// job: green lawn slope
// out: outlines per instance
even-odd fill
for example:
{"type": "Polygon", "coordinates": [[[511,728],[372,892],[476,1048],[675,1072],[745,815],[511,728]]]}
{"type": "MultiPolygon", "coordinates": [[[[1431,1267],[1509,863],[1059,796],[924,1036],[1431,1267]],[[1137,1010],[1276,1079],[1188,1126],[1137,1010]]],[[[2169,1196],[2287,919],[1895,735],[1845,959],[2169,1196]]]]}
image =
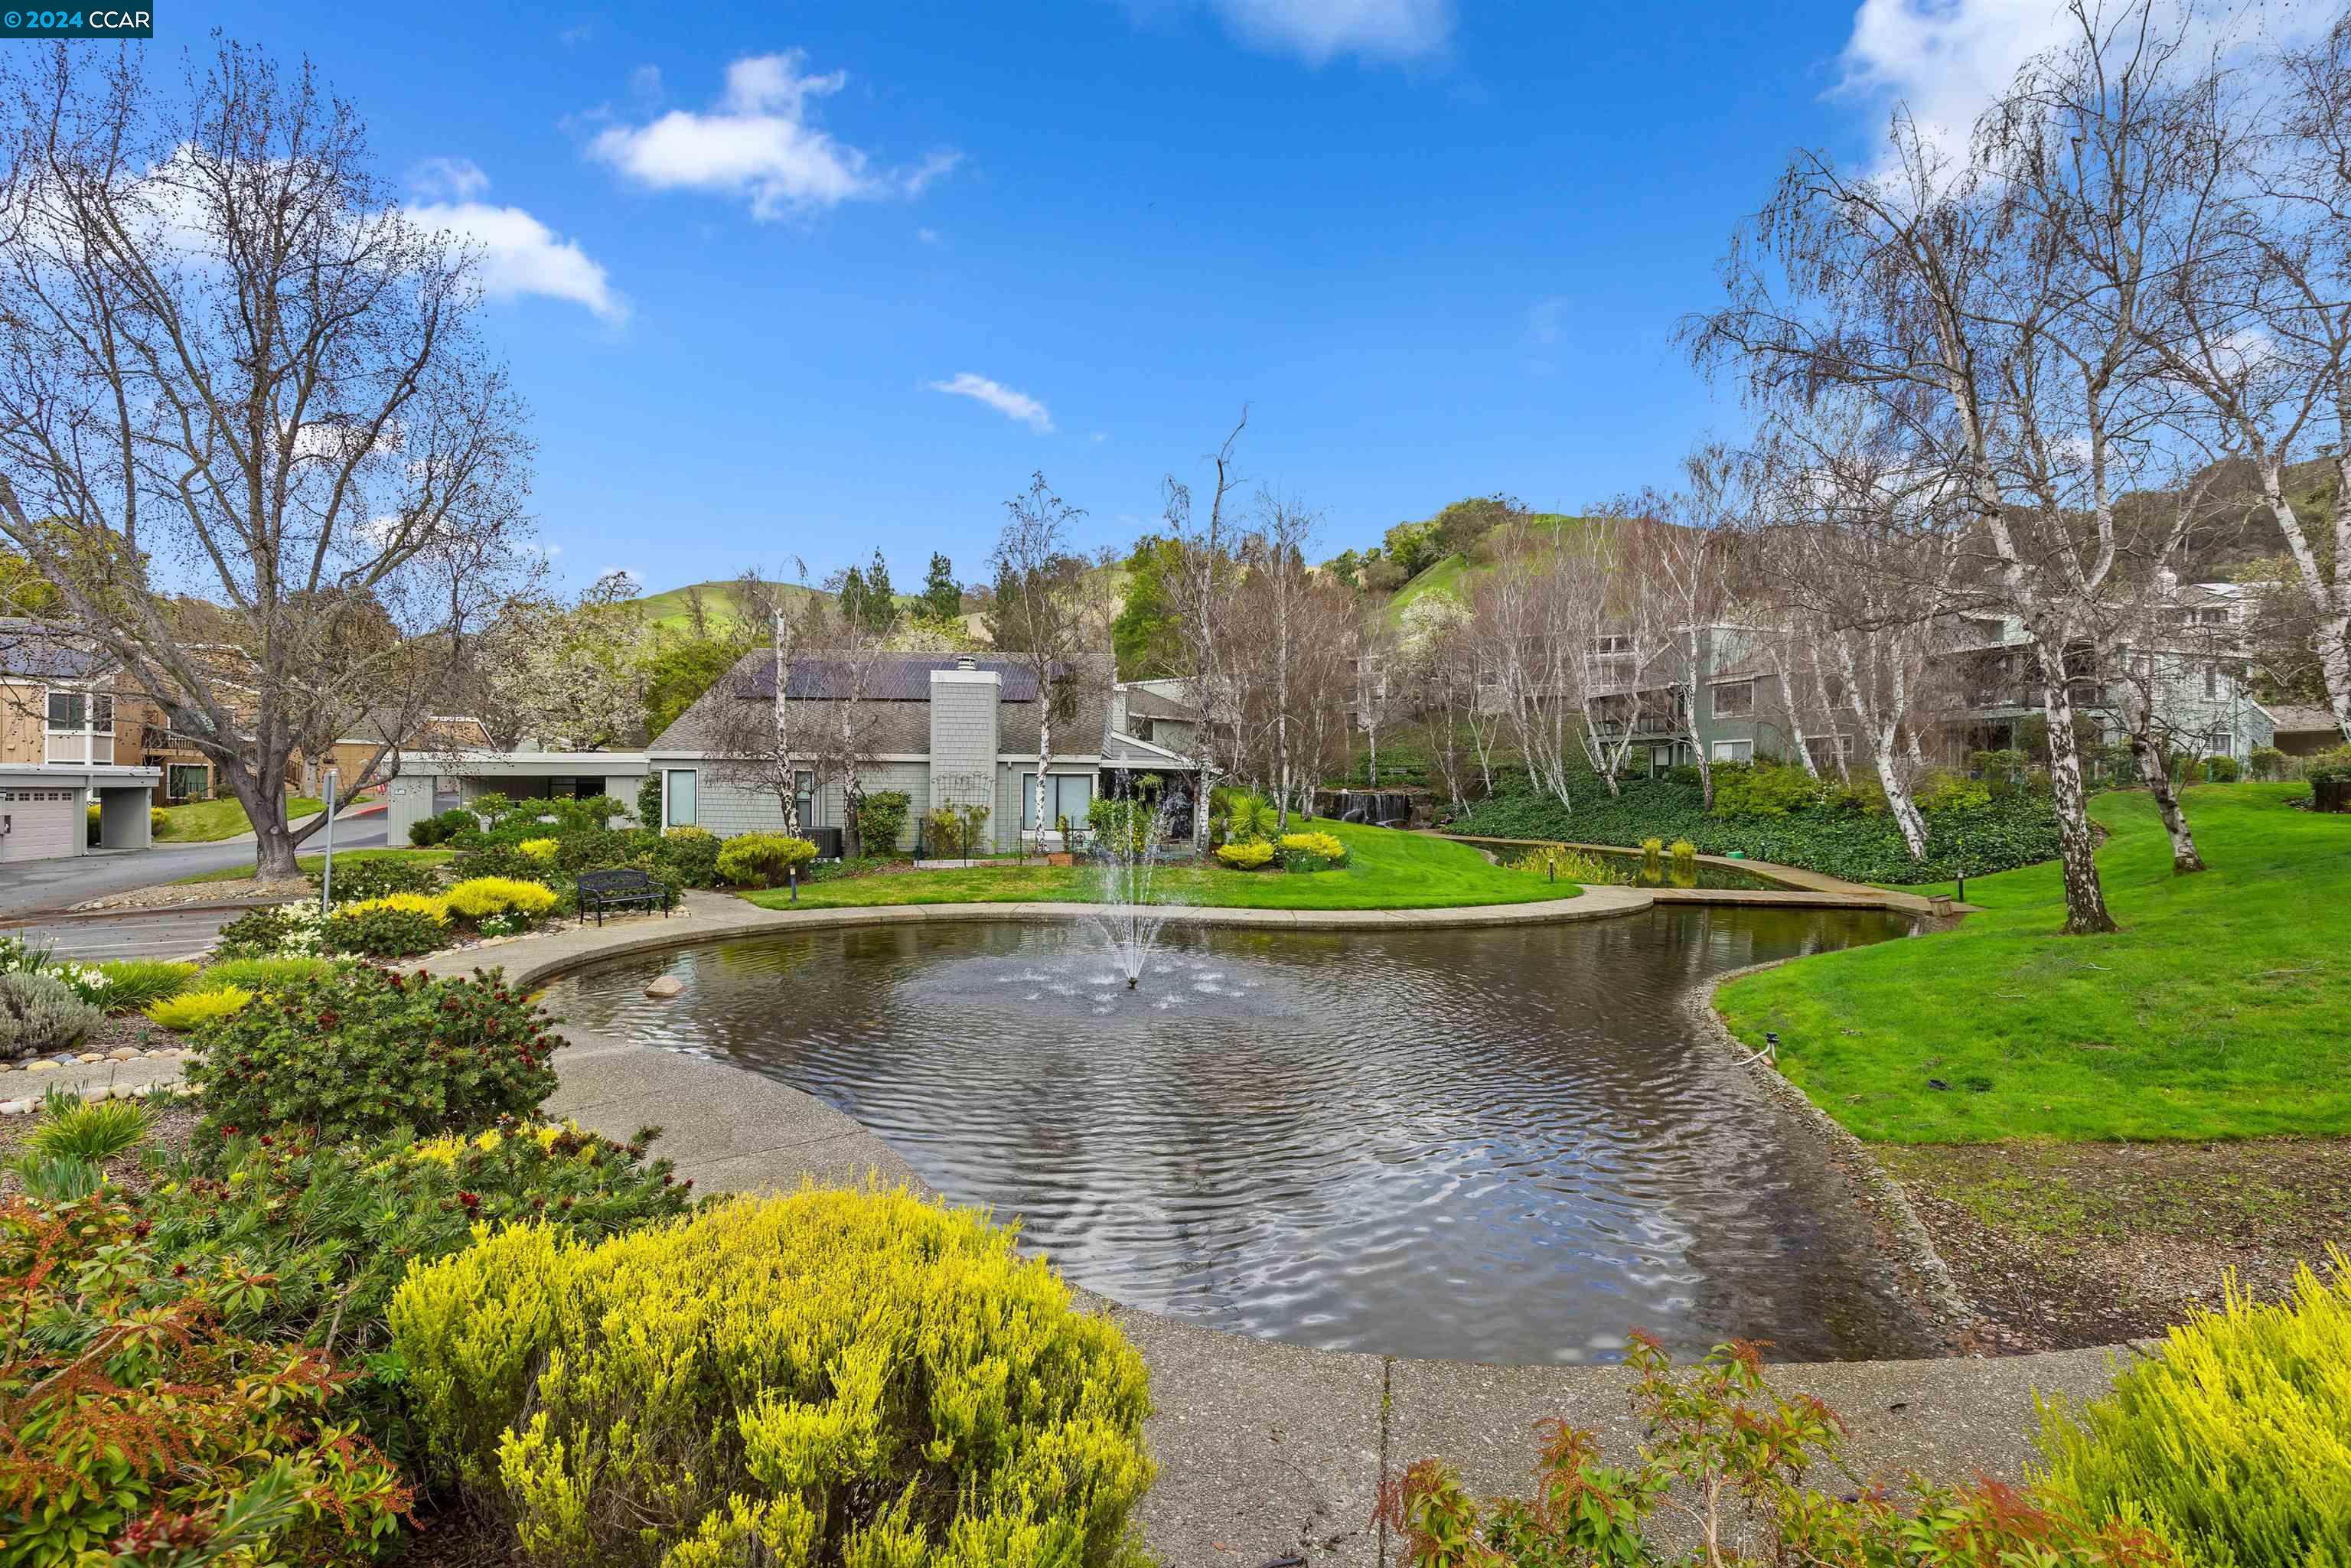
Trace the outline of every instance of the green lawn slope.
{"type": "Polygon", "coordinates": [[[1766,1030],[1779,1032],[1786,1076],[1864,1139],[1907,1143],[1970,1143],[2034,1137],[2073,1140],[2171,1140],[2351,1132],[2351,818],[2297,810],[2307,785],[2242,784],[2189,789],[2185,805],[2210,872],[2181,878],[2171,873],[2168,840],[2146,795],[2108,792],[2091,803],[2108,836],[2098,861],[2119,934],[2085,939],[2059,935],[2064,894],[2053,862],[1969,881],[1968,899],[1988,909],[1947,933],[1807,958],[1723,987],[1716,1004],[1740,1039],[1759,1045],[1766,1030]]]}
{"type": "MultiPolygon", "coordinates": [[[[1475,591],[1476,581],[1494,570],[1490,561],[1462,551],[1438,559],[1396,590],[1382,611],[1391,627],[1401,625],[1404,613],[1415,603],[1432,595],[1444,594],[1466,605],[1475,591]]],[[[1589,528],[1602,519],[1560,514],[1533,514],[1526,519],[1529,529],[1560,537],[1589,528]]]]}
{"type": "MultiPolygon", "coordinates": [[[[214,841],[252,832],[252,824],[240,802],[232,796],[160,809],[153,837],[155,842],[185,843],[214,841]]],[[[320,800],[298,796],[287,802],[287,820],[297,821],[317,813],[322,808],[320,800]]]]}
{"type": "MultiPolygon", "coordinates": [[[[1428,908],[1521,903],[1575,896],[1582,889],[1495,866],[1470,846],[1398,831],[1318,821],[1311,827],[1337,835],[1350,849],[1346,866],[1321,873],[1242,872],[1222,867],[1170,867],[1162,872],[1156,889],[1164,901],[1200,906],[1308,910],[1428,908]]],[[[1092,868],[1007,864],[953,870],[881,873],[810,884],[799,889],[799,907],[1018,902],[1102,903],[1105,896],[1100,873],[1092,868]]],[[[784,908],[792,903],[789,890],[770,890],[745,895],[762,907],[784,908]]]]}

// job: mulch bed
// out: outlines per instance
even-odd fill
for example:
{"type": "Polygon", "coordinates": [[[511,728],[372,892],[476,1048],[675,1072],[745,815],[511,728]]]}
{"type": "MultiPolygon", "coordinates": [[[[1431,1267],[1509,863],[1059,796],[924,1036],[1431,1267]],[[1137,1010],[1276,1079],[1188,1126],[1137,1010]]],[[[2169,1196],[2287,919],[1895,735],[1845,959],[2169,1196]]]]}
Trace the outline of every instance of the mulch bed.
{"type": "Polygon", "coordinates": [[[1874,1146],[1872,1153],[1899,1179],[1978,1317],[1959,1347],[1974,1354],[2006,1354],[2107,1344],[2158,1335],[2199,1309],[2219,1308],[2231,1270],[2241,1290],[2265,1301],[2289,1294],[2299,1262],[2324,1269],[2329,1246],[2351,1238],[2351,1139],[2263,1139],[2210,1145],[2023,1144],[1948,1146],[1874,1146]]]}
{"type": "MultiPolygon", "coordinates": [[[[181,1102],[152,1113],[149,1134],[141,1145],[115,1157],[103,1166],[111,1184],[120,1190],[136,1193],[145,1191],[148,1185],[141,1158],[143,1151],[179,1153],[185,1151],[200,1114],[192,1103],[181,1102]]],[[[0,1197],[13,1197],[22,1190],[21,1181],[11,1166],[24,1141],[41,1122],[38,1114],[0,1117],[0,1197]]]]}

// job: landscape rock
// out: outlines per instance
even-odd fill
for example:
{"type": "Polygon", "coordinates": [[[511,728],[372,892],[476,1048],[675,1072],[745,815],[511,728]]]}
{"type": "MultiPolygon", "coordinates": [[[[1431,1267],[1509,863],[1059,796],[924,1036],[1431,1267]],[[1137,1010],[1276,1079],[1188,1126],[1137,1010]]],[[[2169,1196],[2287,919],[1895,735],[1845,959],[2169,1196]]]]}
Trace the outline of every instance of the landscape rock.
{"type": "Polygon", "coordinates": [[[26,1063],[24,1070],[27,1071],[56,1071],[59,1064],[52,1061],[43,1060],[26,1063]]]}
{"type": "Polygon", "coordinates": [[[648,998],[664,999],[673,998],[682,993],[684,988],[684,982],[676,977],[665,975],[655,979],[645,987],[643,993],[648,998]]]}

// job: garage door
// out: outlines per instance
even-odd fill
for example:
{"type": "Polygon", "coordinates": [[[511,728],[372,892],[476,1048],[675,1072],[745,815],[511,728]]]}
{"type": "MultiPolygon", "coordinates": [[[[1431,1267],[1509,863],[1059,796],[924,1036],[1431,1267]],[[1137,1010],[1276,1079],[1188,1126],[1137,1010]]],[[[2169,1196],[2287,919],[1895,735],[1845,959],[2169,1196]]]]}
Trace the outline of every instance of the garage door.
{"type": "Polygon", "coordinates": [[[71,855],[77,852],[76,832],[82,829],[85,814],[78,789],[0,789],[0,813],[7,831],[0,835],[0,863],[71,855]]]}

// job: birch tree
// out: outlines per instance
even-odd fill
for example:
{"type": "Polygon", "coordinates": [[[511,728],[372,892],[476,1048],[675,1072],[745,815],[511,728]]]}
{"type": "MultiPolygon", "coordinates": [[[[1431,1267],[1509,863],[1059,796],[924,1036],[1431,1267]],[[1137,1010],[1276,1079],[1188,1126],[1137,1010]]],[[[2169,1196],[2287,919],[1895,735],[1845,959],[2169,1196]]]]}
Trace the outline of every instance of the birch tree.
{"type": "Polygon", "coordinates": [[[298,843],[392,763],[401,740],[433,710],[472,632],[529,584],[527,441],[520,404],[473,329],[481,293],[476,257],[451,236],[424,231],[389,203],[369,163],[360,120],[303,68],[284,77],[258,53],[229,42],[191,66],[176,90],[148,79],[144,50],[36,49],[0,76],[0,534],[60,591],[57,620],[172,712],[173,728],[208,757],[255,826],[257,874],[292,877],[298,843]],[[335,738],[362,715],[386,737],[319,819],[289,830],[281,810],[297,749],[335,738]]]}
{"type": "Polygon", "coordinates": [[[1055,721],[1068,716],[1075,697],[1074,679],[1089,638],[1087,563],[1071,549],[1070,527],[1085,513],[1057,496],[1039,471],[1027,490],[1006,502],[1008,515],[992,558],[997,579],[989,624],[996,647],[1017,657],[1031,675],[1037,693],[1039,747],[1031,807],[1040,850],[1049,831],[1048,782],[1055,721]]]}
{"type": "Polygon", "coordinates": [[[1227,510],[1240,483],[1235,451],[1249,419],[1247,407],[1209,459],[1214,474],[1205,517],[1196,512],[1190,486],[1171,474],[1163,480],[1163,519],[1175,553],[1174,568],[1165,576],[1165,590],[1190,668],[1188,682],[1200,778],[1194,800],[1193,841],[1201,847],[1207,843],[1211,791],[1237,737],[1231,707],[1234,694],[1228,666],[1233,598],[1240,576],[1236,524],[1227,510]],[[1225,730],[1226,747],[1220,752],[1219,727],[1225,730]]]}

